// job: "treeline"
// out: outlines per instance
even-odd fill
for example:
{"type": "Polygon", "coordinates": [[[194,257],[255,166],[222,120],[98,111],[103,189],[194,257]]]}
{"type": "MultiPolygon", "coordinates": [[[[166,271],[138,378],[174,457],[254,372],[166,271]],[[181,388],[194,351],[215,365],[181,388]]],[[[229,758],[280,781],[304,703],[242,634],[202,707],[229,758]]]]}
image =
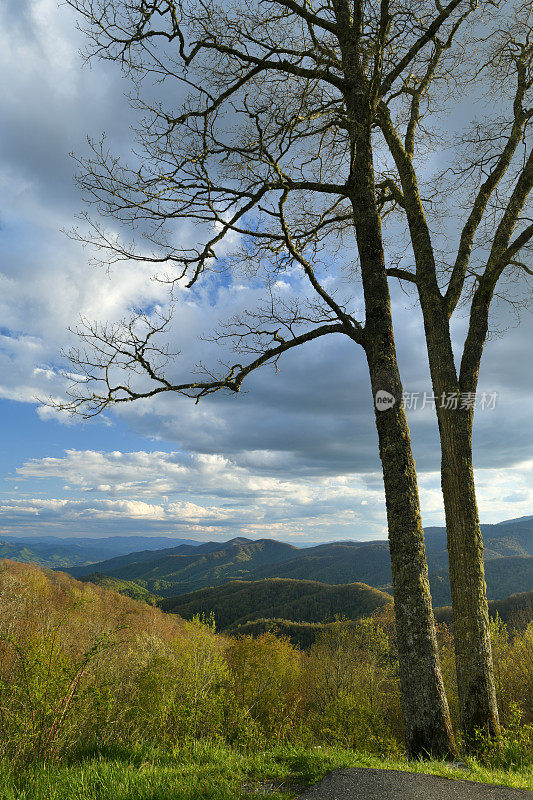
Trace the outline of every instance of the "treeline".
{"type": "MultiPolygon", "coordinates": [[[[533,619],[533,591],[528,591],[511,595],[503,599],[489,602],[489,616],[494,619],[498,617],[507,625],[510,630],[524,631],[533,619]]],[[[437,621],[452,625],[452,606],[444,606],[435,609],[435,616],[437,621]]]]}
{"type": "MultiPolygon", "coordinates": [[[[305,650],[313,645],[319,636],[337,623],[322,623],[300,622],[279,618],[259,618],[237,625],[232,631],[233,636],[251,635],[255,637],[267,632],[273,632],[278,636],[285,637],[295,646],[300,649],[305,650]]],[[[345,623],[350,624],[351,620],[345,623]]]]}
{"type": "MultiPolygon", "coordinates": [[[[261,748],[273,743],[297,743],[309,745],[337,745],[380,754],[399,754],[404,747],[392,607],[355,623],[338,620],[325,627],[306,651],[294,646],[287,637],[268,629],[256,635],[227,636],[216,633],[210,618],[186,621],[146,604],[87,583],[82,584],[62,574],[5,561],[0,563],[0,752],[12,762],[23,763],[92,754],[119,747],[161,746],[172,751],[189,741],[207,739],[246,748],[261,748]]],[[[498,751],[487,745],[486,757],[521,765],[531,760],[533,748],[533,624],[524,632],[511,636],[503,622],[492,623],[495,660],[502,720],[510,729],[498,751]]],[[[457,706],[453,664],[453,640],[448,626],[439,626],[440,647],[447,689],[454,714],[457,706]]]]}
{"type": "MultiPolygon", "coordinates": [[[[233,635],[250,635],[257,636],[269,630],[277,635],[288,637],[292,644],[302,649],[307,649],[316,641],[319,636],[332,628],[335,622],[303,622],[290,619],[271,617],[257,617],[257,618],[231,625],[227,630],[233,635]]],[[[533,620],[533,591],[528,593],[521,593],[502,600],[489,603],[489,613],[492,623],[505,622],[507,634],[511,637],[524,632],[533,620]]],[[[452,610],[450,606],[445,606],[434,610],[436,622],[441,623],[440,630],[452,630],[452,610]]],[[[388,613],[392,614],[392,605],[379,607],[373,612],[372,616],[388,613]]],[[[343,615],[347,617],[345,624],[350,625],[356,623],[351,615],[343,615]]]]}
{"type": "MultiPolygon", "coordinates": [[[[159,599],[158,604],[163,610],[172,612],[190,620],[196,615],[213,613],[217,629],[232,633],[258,633],[273,629],[289,637],[293,643],[305,648],[313,643],[318,633],[326,629],[328,624],[340,615],[353,620],[376,613],[393,602],[392,595],[361,583],[331,585],[310,581],[276,578],[271,578],[258,581],[237,581],[175,597],[159,599]]],[[[533,592],[517,594],[488,604],[491,617],[498,616],[512,628],[523,630],[533,618],[533,592]]],[[[137,592],[134,583],[130,586],[116,579],[106,579],[100,584],[133,595],[137,592]]],[[[452,623],[452,609],[447,606],[435,609],[435,616],[438,622],[452,623]]]]}

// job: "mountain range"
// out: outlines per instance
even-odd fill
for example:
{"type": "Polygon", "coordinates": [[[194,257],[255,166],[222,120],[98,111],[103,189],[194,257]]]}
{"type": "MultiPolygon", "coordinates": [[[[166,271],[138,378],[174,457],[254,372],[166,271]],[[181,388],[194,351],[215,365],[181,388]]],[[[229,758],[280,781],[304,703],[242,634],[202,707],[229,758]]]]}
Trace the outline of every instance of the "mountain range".
{"type": "Polygon", "coordinates": [[[63,538],[51,536],[32,536],[30,537],[8,537],[0,539],[0,558],[8,559],[23,563],[33,563],[50,568],[65,568],[77,565],[86,565],[136,551],[143,547],[150,551],[173,546],[197,544],[194,540],[172,538],[168,537],[122,536],[95,538],[79,538],[73,537],[63,538]]]}
{"type": "MultiPolygon", "coordinates": [[[[0,540],[0,557],[69,572],[71,576],[126,595],[188,619],[198,614],[213,614],[218,629],[230,634],[259,633],[271,629],[288,636],[300,646],[307,647],[337,616],[354,620],[384,611],[393,603],[389,550],[387,540],[331,542],[304,547],[266,538],[255,540],[239,537],[223,542],[203,542],[165,537],[128,536],[87,539],[32,536],[0,540]]],[[[490,609],[515,626],[524,627],[533,617],[533,517],[529,516],[492,525],[483,525],[485,568],[490,609]]],[[[432,598],[437,620],[451,623],[450,593],[445,528],[429,527],[425,532],[432,598]]]]}
{"type": "MultiPolygon", "coordinates": [[[[196,545],[184,544],[155,551],[149,550],[134,552],[88,565],[68,567],[70,574],[78,578],[90,575],[111,576],[122,581],[131,581],[152,593],[164,597],[181,596],[200,589],[218,586],[234,580],[257,581],[269,578],[283,578],[302,581],[312,581],[330,585],[361,583],[387,592],[391,592],[391,576],[388,543],[384,540],[365,542],[342,541],[302,548],[272,539],[251,540],[240,537],[224,542],[210,542],[196,545]]],[[[482,525],[484,539],[488,600],[497,600],[519,592],[527,592],[533,588],[533,518],[528,517],[494,525],[482,525]]],[[[445,528],[427,528],[425,532],[428,564],[434,605],[442,606],[450,603],[445,528]]]]}

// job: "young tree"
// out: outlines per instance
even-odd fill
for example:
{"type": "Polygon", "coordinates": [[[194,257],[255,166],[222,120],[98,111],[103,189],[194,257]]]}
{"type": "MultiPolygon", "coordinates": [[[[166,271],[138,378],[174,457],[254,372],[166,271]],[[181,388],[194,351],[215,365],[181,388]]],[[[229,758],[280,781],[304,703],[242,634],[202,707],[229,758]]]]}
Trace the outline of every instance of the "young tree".
{"type": "MultiPolygon", "coordinates": [[[[123,245],[95,226],[93,242],[109,251],[112,259],[137,259],[174,265],[170,282],[187,277],[190,285],[213,266],[219,244],[232,232],[245,242],[244,257],[251,263],[267,266],[271,277],[298,264],[317,296],[316,303],[285,306],[272,297],[269,306],[223,332],[249,360],[229,367],[227,373],[194,381],[174,381],[164,370],[165,349],[156,344],[168,321],[139,316],[119,327],[90,325],[79,333],[89,346],[71,356],[84,371],[84,380],[74,387],[70,409],[90,415],[112,405],[171,391],[199,398],[222,388],[237,392],[248,374],[292,349],[331,332],[345,335],[365,350],[374,398],[389,403],[387,410],[375,412],[385,486],[407,746],[410,754],[454,750],[437,658],[416,480],[393,337],[388,277],[402,278],[417,285],[423,308],[434,384],[437,362],[447,362],[443,373],[450,379],[443,314],[433,252],[414,166],[415,138],[421,133],[421,104],[432,86],[445,95],[466,52],[458,34],[472,16],[496,8],[496,3],[452,0],[446,5],[428,0],[361,2],[334,0],[319,7],[283,0],[234,9],[212,3],[180,4],[170,1],[70,0],[86,21],[93,54],[120,61],[140,83],[149,74],[164,83],[179,80],[192,90],[181,112],[137,95],[135,102],[145,113],[138,132],[142,165],[127,168],[96,144],[80,178],[82,188],[104,213],[142,230],[156,246],[151,255],[123,245]],[[334,250],[354,232],[365,305],[364,323],[328,289],[323,277],[340,262],[334,250]],[[391,209],[407,214],[417,274],[397,263],[387,268],[381,226],[391,209]],[[180,218],[211,226],[202,246],[192,251],[176,250],[166,232],[180,218]],[[389,165],[384,151],[377,167],[374,150],[379,129],[395,161],[389,165]],[[137,384],[123,377],[123,369],[141,377],[137,384]]],[[[477,574],[473,626],[457,614],[458,668],[464,684],[463,725],[469,731],[472,721],[495,733],[497,727],[482,575],[481,539],[450,525],[451,586],[457,587],[456,573],[465,567],[477,574]],[[468,645],[474,626],[478,636],[468,645]],[[466,665],[475,650],[475,665],[466,665]]],[[[453,503],[464,506],[465,486],[454,477],[451,455],[465,426],[438,412],[441,431],[449,430],[443,465],[447,518],[453,519],[450,487],[457,491],[453,503]]],[[[449,282],[460,295],[469,270],[462,263],[449,282]]],[[[474,497],[470,462],[466,492],[474,497]]],[[[483,16],[479,40],[488,39],[483,16]]],[[[479,225],[474,219],[470,233],[472,241],[479,225]]]]}

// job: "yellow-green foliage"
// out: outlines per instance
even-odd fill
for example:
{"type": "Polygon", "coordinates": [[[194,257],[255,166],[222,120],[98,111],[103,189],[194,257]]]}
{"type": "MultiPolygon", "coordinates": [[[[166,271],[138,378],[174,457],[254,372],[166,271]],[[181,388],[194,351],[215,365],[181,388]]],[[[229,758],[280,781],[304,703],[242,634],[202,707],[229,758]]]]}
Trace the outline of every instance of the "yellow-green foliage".
{"type": "Polygon", "coordinates": [[[459,716],[457,686],[455,663],[454,640],[452,627],[443,623],[437,626],[437,635],[439,646],[439,650],[441,669],[449,705],[452,722],[455,726],[458,726],[459,720],[459,716]]]}
{"type": "MultiPolygon", "coordinates": [[[[226,637],[215,632],[212,618],[185,621],[151,606],[99,587],[31,566],[5,561],[0,562],[0,754],[14,764],[62,758],[79,754],[158,746],[170,754],[201,740],[263,748],[275,745],[331,745],[390,755],[401,751],[402,728],[392,608],[356,623],[340,619],[323,629],[312,647],[302,652],[286,638],[267,631],[258,636],[226,637]]],[[[505,731],[498,748],[481,747],[486,764],[499,767],[527,764],[533,750],[533,624],[523,633],[511,634],[499,619],[493,622],[492,631],[498,691],[505,731]]],[[[451,630],[442,625],[439,630],[443,670],[452,708],[457,708],[451,630]]]]}
{"type": "Polygon", "coordinates": [[[185,623],[173,638],[163,638],[155,632],[141,634],[132,641],[124,654],[117,653],[111,671],[115,685],[115,695],[113,703],[114,721],[114,737],[129,741],[155,741],[172,746],[189,738],[215,738],[222,735],[228,689],[228,669],[224,653],[225,642],[216,636],[211,626],[198,620],[185,623]]]}
{"type": "MultiPolygon", "coordinates": [[[[498,706],[502,730],[501,739],[494,741],[484,741],[481,735],[477,747],[482,762],[495,769],[521,768],[533,764],[533,622],[524,630],[509,626],[496,614],[490,621],[491,642],[498,706]]],[[[454,724],[458,721],[457,687],[455,669],[453,632],[446,624],[440,624],[438,628],[440,659],[446,690],[454,724]]]]}
{"type": "Polygon", "coordinates": [[[369,618],[353,625],[341,620],[320,634],[314,646],[309,650],[305,665],[305,682],[314,734],[333,744],[375,751],[390,750],[398,746],[401,739],[401,729],[397,664],[392,654],[389,638],[383,627],[375,620],[369,618]]]}
{"type": "Polygon", "coordinates": [[[231,683],[235,705],[241,709],[245,718],[253,720],[255,730],[267,739],[280,741],[289,736],[301,705],[299,686],[299,676],[302,658],[300,653],[292,646],[287,638],[279,638],[271,632],[266,632],[255,638],[251,636],[241,636],[232,641],[227,650],[228,661],[231,671],[231,683]]]}
{"type": "Polygon", "coordinates": [[[26,760],[37,756],[51,757],[92,741],[102,741],[115,734],[125,706],[119,702],[129,664],[134,663],[138,653],[137,642],[144,636],[154,635],[161,641],[171,641],[183,630],[183,623],[176,618],[122,596],[73,580],[66,575],[8,561],[0,561],[0,727],[4,752],[11,758],[26,760]]]}
{"type": "Polygon", "coordinates": [[[513,706],[520,707],[525,724],[533,725],[533,622],[529,625],[523,633],[510,633],[506,625],[498,619],[491,621],[491,633],[494,663],[499,705],[505,725],[513,718],[513,706]]]}

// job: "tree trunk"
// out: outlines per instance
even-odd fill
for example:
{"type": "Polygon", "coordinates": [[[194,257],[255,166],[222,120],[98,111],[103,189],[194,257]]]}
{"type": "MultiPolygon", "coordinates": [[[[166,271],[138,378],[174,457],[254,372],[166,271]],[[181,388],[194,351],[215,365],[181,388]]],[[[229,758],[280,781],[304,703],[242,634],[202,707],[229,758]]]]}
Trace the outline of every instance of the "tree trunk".
{"type": "Polygon", "coordinates": [[[475,729],[479,729],[491,737],[500,734],[490,641],[490,633],[483,560],[483,546],[476,501],[472,454],[472,432],[473,412],[472,408],[461,408],[460,382],[457,377],[448,320],[441,302],[434,301],[435,293],[432,286],[420,281],[419,286],[433,390],[435,396],[441,446],[441,481],[445,512],[454,631],[455,654],[461,726],[467,747],[472,747],[475,729]],[[444,402],[451,399],[450,408],[444,402]]]}
{"type": "Polygon", "coordinates": [[[389,340],[389,347],[369,346],[367,355],[374,399],[378,391],[387,391],[396,398],[395,404],[387,410],[375,411],[385,489],[396,623],[396,630],[406,747],[409,756],[415,758],[431,756],[438,758],[453,758],[456,752],[447,702],[440,669],[434,621],[432,609],[415,467],[405,412],[399,401],[402,391],[400,379],[395,366],[396,355],[393,340],[389,340]],[[381,367],[385,359],[393,370],[385,374],[381,367]]]}
{"type": "Polygon", "coordinates": [[[363,135],[358,125],[356,152],[350,184],[365,301],[365,348],[375,402],[379,398],[379,392],[385,392],[393,402],[380,411],[375,403],[375,415],[384,480],[395,607],[397,640],[406,747],[409,756],[447,758],[454,757],[455,748],[448,707],[440,670],[434,620],[432,611],[415,467],[405,412],[401,404],[402,390],[394,342],[391,309],[379,216],[376,206],[369,125],[363,135]]]}
{"type": "MultiPolygon", "coordinates": [[[[459,407],[462,382],[458,379],[451,340],[449,316],[438,285],[432,241],[420,198],[417,180],[413,165],[387,115],[384,115],[382,129],[395,159],[401,177],[411,241],[416,263],[416,280],[424,322],[424,326],[433,390],[436,400],[442,454],[441,479],[445,507],[455,638],[456,666],[458,678],[462,728],[466,739],[471,741],[474,728],[480,727],[489,735],[496,734],[499,729],[490,645],[486,592],[483,573],[482,542],[477,513],[472,464],[471,436],[472,418],[468,409],[441,408],[441,398],[455,398],[459,407]]],[[[475,391],[481,349],[471,366],[468,390],[475,391]]],[[[480,297],[480,315],[487,317],[489,298],[480,297]]],[[[485,330],[479,340],[484,342],[485,330]]]]}
{"type": "Polygon", "coordinates": [[[471,438],[472,416],[469,410],[441,410],[439,415],[442,455],[441,475],[448,539],[449,568],[453,615],[459,705],[461,724],[467,746],[472,746],[476,729],[481,729],[486,736],[495,737],[500,733],[492,659],[488,610],[484,572],[482,537],[479,522],[475,491],[471,438]]]}

